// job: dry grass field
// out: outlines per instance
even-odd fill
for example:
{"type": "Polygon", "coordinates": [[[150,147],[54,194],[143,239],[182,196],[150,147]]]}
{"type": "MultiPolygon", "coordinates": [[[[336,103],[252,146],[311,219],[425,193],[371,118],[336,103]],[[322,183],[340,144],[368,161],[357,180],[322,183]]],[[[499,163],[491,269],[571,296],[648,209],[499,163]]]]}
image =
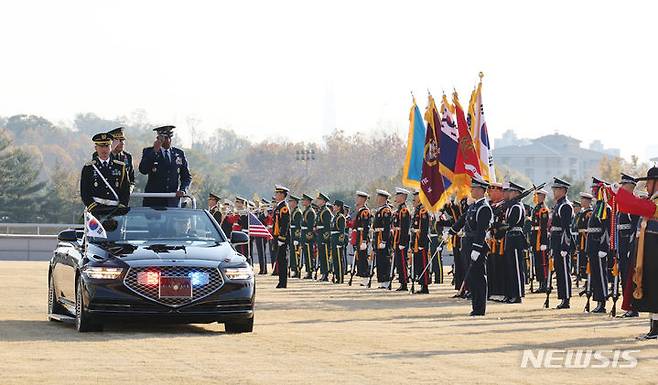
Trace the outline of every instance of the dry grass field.
{"type": "Polygon", "coordinates": [[[412,295],[354,286],[323,284],[292,279],[287,290],[275,290],[274,276],[258,277],[255,331],[251,334],[225,335],[223,325],[139,326],[110,325],[103,333],[78,334],[71,325],[48,322],[45,315],[47,262],[0,262],[0,384],[192,384],[218,383],[235,384],[345,384],[391,384],[446,383],[455,384],[504,383],[561,384],[658,383],[658,342],[636,342],[633,337],[647,331],[647,317],[630,320],[611,319],[608,315],[583,314],[584,298],[575,298],[570,311],[542,310],[543,294],[528,294],[523,304],[511,305],[489,302],[486,317],[469,318],[470,302],[451,298],[453,291],[446,285],[430,287],[431,295],[412,295]],[[523,349],[634,349],[638,362],[634,369],[520,368],[523,349]]]}

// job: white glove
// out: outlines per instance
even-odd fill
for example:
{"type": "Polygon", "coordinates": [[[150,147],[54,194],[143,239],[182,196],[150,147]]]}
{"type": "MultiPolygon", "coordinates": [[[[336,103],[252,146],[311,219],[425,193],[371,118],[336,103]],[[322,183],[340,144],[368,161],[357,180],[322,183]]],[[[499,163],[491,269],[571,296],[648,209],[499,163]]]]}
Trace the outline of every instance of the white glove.
{"type": "Polygon", "coordinates": [[[383,243],[379,243],[379,249],[385,249],[386,247],[386,243],[382,242],[383,243]]]}
{"type": "Polygon", "coordinates": [[[405,246],[403,245],[399,245],[399,250],[404,250],[405,248],[405,246]]]}
{"type": "Polygon", "coordinates": [[[364,242],[363,241],[360,245],[360,250],[366,250],[367,248],[367,244],[364,242]]]}
{"type": "Polygon", "coordinates": [[[475,262],[478,258],[480,255],[481,254],[477,251],[473,250],[471,253],[471,256],[470,256],[472,260],[473,261],[475,262]]]}
{"type": "Polygon", "coordinates": [[[278,242],[278,246],[282,246],[285,245],[285,242],[279,241],[278,242]]]}
{"type": "Polygon", "coordinates": [[[443,234],[442,237],[442,241],[444,242],[448,242],[448,241],[450,237],[448,234],[443,234]]]}
{"type": "Polygon", "coordinates": [[[562,257],[566,257],[568,254],[568,252],[566,251],[561,251],[560,254],[562,257]]]}
{"type": "Polygon", "coordinates": [[[422,250],[425,248],[421,247],[418,247],[418,250],[422,250]]]}
{"type": "Polygon", "coordinates": [[[299,244],[300,243],[296,240],[292,242],[294,243],[293,244],[294,246],[298,246],[299,244]]]}
{"type": "Polygon", "coordinates": [[[607,253],[603,251],[599,251],[598,254],[599,258],[603,258],[607,256],[607,253]]]}
{"type": "Polygon", "coordinates": [[[541,245],[540,247],[540,251],[546,251],[547,249],[547,245],[541,245]]]}

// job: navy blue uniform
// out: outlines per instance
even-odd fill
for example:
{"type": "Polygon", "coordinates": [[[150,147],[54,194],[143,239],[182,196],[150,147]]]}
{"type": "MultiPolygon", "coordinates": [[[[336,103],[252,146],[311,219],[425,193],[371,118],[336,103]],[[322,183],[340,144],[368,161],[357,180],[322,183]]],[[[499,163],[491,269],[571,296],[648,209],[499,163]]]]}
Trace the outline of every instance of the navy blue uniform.
{"type": "Polygon", "coordinates": [[[590,286],[593,293],[593,299],[599,302],[606,301],[608,296],[607,254],[609,250],[609,231],[610,225],[609,221],[610,213],[610,208],[602,201],[598,201],[596,207],[595,212],[599,212],[602,207],[607,212],[606,219],[601,219],[597,214],[592,214],[589,218],[587,233],[586,246],[588,258],[590,264],[591,280],[590,286]],[[599,256],[600,252],[602,256],[599,256]]]}
{"type": "Polygon", "coordinates": [[[104,207],[112,207],[120,205],[128,206],[129,200],[129,184],[126,171],[126,167],[123,162],[110,158],[105,166],[99,158],[94,158],[93,160],[85,164],[82,170],[80,182],[80,192],[81,198],[87,210],[93,213],[96,209],[104,207]],[[112,189],[110,189],[102,179],[104,178],[112,189]],[[102,174],[103,178],[98,173],[102,174]]]}
{"type": "Polygon", "coordinates": [[[571,279],[570,275],[571,267],[571,262],[570,253],[574,250],[574,246],[571,240],[571,225],[573,217],[573,208],[570,201],[565,196],[557,202],[552,211],[551,226],[550,248],[554,262],[558,293],[558,299],[567,300],[571,299],[571,279]],[[566,253],[563,257],[562,253],[566,253]]]}
{"type": "Polygon", "coordinates": [[[523,232],[523,227],[525,219],[525,209],[523,204],[518,202],[507,209],[505,215],[505,221],[508,227],[505,237],[505,247],[504,251],[505,259],[505,295],[507,298],[520,300],[524,295],[525,283],[525,271],[523,267],[523,257],[526,246],[526,241],[523,232]]]}
{"type": "Polygon", "coordinates": [[[618,246],[618,254],[619,266],[621,277],[622,287],[625,288],[628,279],[629,263],[630,265],[633,238],[636,232],[639,221],[639,216],[625,213],[618,213],[617,222],[618,246]]]}
{"type": "MultiPolygon", "coordinates": [[[[162,148],[156,153],[152,147],[143,148],[142,158],[139,167],[140,173],[148,176],[145,192],[160,193],[169,193],[179,191],[187,191],[191,183],[191,175],[188,167],[188,163],[182,150],[174,147],[169,148],[169,159],[166,159],[164,153],[166,149],[162,148]]],[[[179,198],[144,198],[143,206],[155,206],[176,207],[179,203],[179,198]]]]}

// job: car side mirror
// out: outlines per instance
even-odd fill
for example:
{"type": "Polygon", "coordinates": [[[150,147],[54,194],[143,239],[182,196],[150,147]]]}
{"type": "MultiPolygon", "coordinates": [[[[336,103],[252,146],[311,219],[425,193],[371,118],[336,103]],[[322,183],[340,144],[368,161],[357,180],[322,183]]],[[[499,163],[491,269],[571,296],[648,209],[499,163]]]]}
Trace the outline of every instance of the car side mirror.
{"type": "Polygon", "coordinates": [[[62,231],[58,234],[57,239],[58,237],[58,241],[67,242],[77,242],[77,235],[76,230],[67,229],[67,230],[62,231]]]}
{"type": "Polygon", "coordinates": [[[234,245],[241,245],[248,244],[249,240],[249,236],[245,233],[241,231],[232,231],[231,234],[230,238],[230,242],[234,245]]]}

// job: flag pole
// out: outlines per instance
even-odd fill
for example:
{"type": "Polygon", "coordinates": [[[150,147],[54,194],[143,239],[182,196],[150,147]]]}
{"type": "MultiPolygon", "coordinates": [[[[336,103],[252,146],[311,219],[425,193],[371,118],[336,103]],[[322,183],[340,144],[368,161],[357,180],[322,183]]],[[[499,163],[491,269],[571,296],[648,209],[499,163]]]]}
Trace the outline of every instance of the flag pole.
{"type": "Polygon", "coordinates": [[[249,216],[251,212],[250,212],[248,206],[247,209],[247,233],[248,237],[247,248],[247,257],[253,269],[253,258],[251,255],[251,247],[250,249],[252,239],[251,235],[249,231],[250,224],[250,218],[249,216]]]}

